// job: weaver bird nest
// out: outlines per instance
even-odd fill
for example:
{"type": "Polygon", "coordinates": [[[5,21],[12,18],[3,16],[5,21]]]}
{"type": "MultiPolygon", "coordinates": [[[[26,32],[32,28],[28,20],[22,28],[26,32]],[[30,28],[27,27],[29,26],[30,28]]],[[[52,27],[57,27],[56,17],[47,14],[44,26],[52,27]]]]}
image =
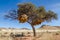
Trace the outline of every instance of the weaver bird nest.
{"type": "Polygon", "coordinates": [[[26,22],[28,20],[28,16],[26,14],[22,14],[24,15],[18,16],[18,20],[22,23],[26,22]]]}
{"type": "Polygon", "coordinates": [[[32,24],[35,25],[41,24],[43,21],[42,19],[37,19],[33,21],[32,24]]]}

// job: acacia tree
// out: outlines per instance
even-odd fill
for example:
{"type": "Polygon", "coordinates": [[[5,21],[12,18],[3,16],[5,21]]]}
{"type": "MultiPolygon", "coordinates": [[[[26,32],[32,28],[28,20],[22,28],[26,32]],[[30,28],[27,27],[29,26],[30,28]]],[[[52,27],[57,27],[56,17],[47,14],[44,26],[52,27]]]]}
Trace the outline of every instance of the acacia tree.
{"type": "Polygon", "coordinates": [[[18,8],[17,10],[14,10],[7,15],[4,15],[8,18],[16,19],[20,22],[18,23],[23,23],[28,22],[32,27],[34,36],[36,36],[35,27],[33,26],[38,25],[45,21],[49,22],[50,21],[53,19],[57,19],[57,14],[50,10],[46,11],[44,7],[43,6],[37,7],[31,3],[22,3],[24,4],[20,4],[19,3],[18,8]]]}

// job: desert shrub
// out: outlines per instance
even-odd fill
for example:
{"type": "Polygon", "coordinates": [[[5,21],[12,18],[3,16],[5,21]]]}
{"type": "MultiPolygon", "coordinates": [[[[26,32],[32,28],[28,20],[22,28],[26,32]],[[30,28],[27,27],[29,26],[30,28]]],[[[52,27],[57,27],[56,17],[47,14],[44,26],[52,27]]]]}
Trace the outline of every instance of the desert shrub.
{"type": "Polygon", "coordinates": [[[59,35],[59,33],[56,33],[56,35],[59,35]]]}

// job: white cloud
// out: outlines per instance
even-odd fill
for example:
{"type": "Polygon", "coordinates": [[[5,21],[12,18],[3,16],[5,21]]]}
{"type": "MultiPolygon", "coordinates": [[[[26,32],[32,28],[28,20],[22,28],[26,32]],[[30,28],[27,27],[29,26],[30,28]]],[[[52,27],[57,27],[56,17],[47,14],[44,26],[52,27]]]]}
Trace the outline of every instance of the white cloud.
{"type": "Polygon", "coordinates": [[[47,6],[47,10],[48,9],[58,12],[60,11],[60,3],[55,3],[57,4],[52,4],[47,6]]]}
{"type": "Polygon", "coordinates": [[[57,8],[57,7],[60,8],[60,3],[55,3],[57,4],[53,4],[50,6],[57,8]]]}

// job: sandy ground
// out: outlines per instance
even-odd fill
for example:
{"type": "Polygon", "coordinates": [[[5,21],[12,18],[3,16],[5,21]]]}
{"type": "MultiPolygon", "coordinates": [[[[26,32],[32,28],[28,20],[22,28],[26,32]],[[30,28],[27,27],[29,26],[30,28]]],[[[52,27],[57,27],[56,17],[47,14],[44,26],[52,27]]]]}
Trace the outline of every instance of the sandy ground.
{"type": "Polygon", "coordinates": [[[35,37],[16,37],[12,39],[11,37],[0,37],[0,40],[60,40],[60,32],[53,33],[47,32],[45,33],[40,33],[40,35],[37,34],[38,36],[34,38],[35,37]]]}

